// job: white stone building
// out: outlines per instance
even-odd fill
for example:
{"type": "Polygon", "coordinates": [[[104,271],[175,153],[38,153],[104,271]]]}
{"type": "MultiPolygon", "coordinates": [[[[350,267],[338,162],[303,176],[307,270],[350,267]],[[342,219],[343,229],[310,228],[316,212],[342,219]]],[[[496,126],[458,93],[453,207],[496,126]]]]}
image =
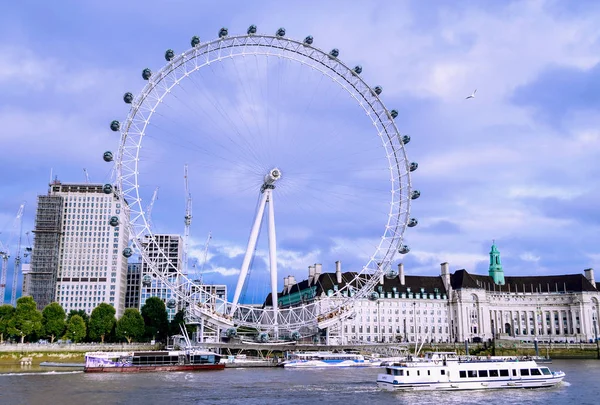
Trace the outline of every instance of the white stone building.
{"type": "MultiPolygon", "coordinates": [[[[127,259],[123,254],[128,244],[128,233],[125,227],[119,225],[128,218],[128,209],[119,202],[111,189],[107,189],[101,184],[63,184],[56,180],[50,186],[48,196],[41,196],[58,203],[58,209],[44,214],[52,216],[57,225],[56,240],[50,247],[44,247],[40,234],[36,233],[30,276],[30,292],[33,284],[39,284],[45,281],[36,277],[37,268],[36,253],[40,256],[41,252],[50,250],[56,259],[45,278],[54,284],[50,301],[57,301],[67,313],[73,310],[84,310],[89,315],[98,304],[105,302],[115,307],[117,317],[121,316],[124,310],[127,266],[127,259]],[[118,217],[118,223],[115,227],[110,225],[110,217],[118,217]]],[[[38,211],[42,209],[38,203],[38,211]]]]}
{"type": "MultiPolygon", "coordinates": [[[[331,344],[358,342],[438,342],[489,341],[495,338],[500,339],[549,342],[592,342],[598,331],[600,284],[595,282],[593,269],[587,269],[581,274],[542,276],[504,276],[498,249],[493,245],[490,254],[490,267],[488,276],[471,274],[463,269],[451,273],[448,263],[441,263],[440,276],[405,276],[403,266],[399,265],[398,277],[382,277],[375,290],[378,294],[377,300],[359,299],[355,301],[353,316],[322,332],[321,338],[331,344]]],[[[293,276],[284,278],[284,289],[278,296],[279,306],[284,307],[314,300],[328,300],[335,290],[341,288],[354,277],[356,273],[342,273],[340,266],[336,266],[336,272],[321,273],[321,265],[309,266],[308,278],[297,284],[293,276]]],[[[268,295],[265,305],[269,306],[272,298],[268,295]]]]}

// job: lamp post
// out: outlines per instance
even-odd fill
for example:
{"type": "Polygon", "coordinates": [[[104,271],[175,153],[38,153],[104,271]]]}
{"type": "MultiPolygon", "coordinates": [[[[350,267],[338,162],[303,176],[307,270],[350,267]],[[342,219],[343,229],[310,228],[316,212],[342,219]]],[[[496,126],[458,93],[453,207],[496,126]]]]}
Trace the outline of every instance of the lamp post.
{"type": "Polygon", "coordinates": [[[597,355],[597,359],[599,359],[600,361],[600,348],[598,340],[598,333],[597,328],[598,328],[596,315],[593,319],[594,321],[594,331],[596,347],[597,355]]]}

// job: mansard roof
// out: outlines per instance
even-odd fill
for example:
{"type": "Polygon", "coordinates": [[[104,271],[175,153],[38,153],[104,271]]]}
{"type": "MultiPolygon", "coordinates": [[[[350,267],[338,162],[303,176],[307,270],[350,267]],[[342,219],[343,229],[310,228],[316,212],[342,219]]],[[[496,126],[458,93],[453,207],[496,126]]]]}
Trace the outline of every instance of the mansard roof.
{"type": "MultiPolygon", "coordinates": [[[[394,287],[398,293],[407,292],[409,287],[411,292],[420,292],[422,287],[427,294],[436,292],[436,288],[439,294],[447,294],[441,276],[418,276],[406,275],[404,285],[401,284],[399,276],[389,279],[385,277],[383,279],[384,283],[376,286],[374,291],[378,291],[378,287],[381,286],[383,292],[393,292],[394,287]]],[[[283,292],[278,293],[278,298],[295,293],[298,293],[307,290],[312,287],[316,287],[315,295],[327,294],[328,290],[334,290],[334,287],[337,283],[335,272],[320,274],[317,281],[309,285],[308,280],[303,280],[291,287],[289,291],[284,294],[283,292]]],[[[342,283],[337,286],[340,289],[350,283],[356,276],[356,272],[344,272],[342,275],[342,283]]],[[[273,301],[269,292],[264,304],[266,306],[271,306],[273,301]]]]}
{"type": "Polygon", "coordinates": [[[599,290],[600,283],[593,284],[582,274],[553,275],[537,276],[505,276],[505,285],[500,286],[495,284],[492,277],[488,276],[471,274],[463,269],[457,271],[451,275],[451,284],[454,289],[471,288],[495,291],[514,292],[572,292],[595,291],[599,290]]]}

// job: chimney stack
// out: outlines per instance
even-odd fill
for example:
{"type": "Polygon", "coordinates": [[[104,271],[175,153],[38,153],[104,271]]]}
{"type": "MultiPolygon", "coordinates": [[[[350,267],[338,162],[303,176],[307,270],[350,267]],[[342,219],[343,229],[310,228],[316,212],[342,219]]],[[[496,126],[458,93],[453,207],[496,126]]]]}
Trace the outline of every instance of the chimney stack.
{"type": "Polygon", "coordinates": [[[284,281],[283,294],[287,294],[289,286],[289,276],[285,276],[287,277],[284,277],[284,281]]]}
{"type": "Polygon", "coordinates": [[[320,276],[322,271],[322,264],[315,264],[314,266],[315,270],[313,283],[314,281],[315,285],[319,279],[320,276]]]}
{"type": "Polygon", "coordinates": [[[398,266],[398,270],[400,282],[401,285],[405,285],[405,281],[404,268],[403,263],[399,263],[398,266]]]}
{"type": "Polygon", "coordinates": [[[288,277],[288,292],[291,292],[292,289],[297,283],[295,279],[295,276],[291,275],[289,276],[288,277]]]}
{"type": "Polygon", "coordinates": [[[446,262],[442,263],[441,264],[441,275],[444,286],[449,298],[451,288],[450,277],[449,264],[446,262]]]}
{"type": "Polygon", "coordinates": [[[594,276],[594,272],[593,268],[589,268],[584,270],[585,277],[590,281],[595,288],[596,286],[595,278],[594,276]]]}
{"type": "Polygon", "coordinates": [[[312,285],[313,280],[315,277],[315,267],[316,266],[313,265],[309,266],[309,271],[308,284],[309,286],[312,285]]]}
{"type": "Polygon", "coordinates": [[[335,262],[336,270],[336,281],[338,285],[341,285],[342,281],[341,264],[341,263],[339,260],[335,262]]]}

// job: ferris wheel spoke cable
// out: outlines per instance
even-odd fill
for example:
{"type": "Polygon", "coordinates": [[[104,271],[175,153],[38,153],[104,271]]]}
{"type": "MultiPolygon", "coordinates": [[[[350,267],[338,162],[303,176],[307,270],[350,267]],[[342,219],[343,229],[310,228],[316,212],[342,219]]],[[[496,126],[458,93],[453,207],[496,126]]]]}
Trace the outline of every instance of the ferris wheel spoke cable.
{"type": "MultiPolygon", "coordinates": [[[[211,94],[198,84],[191,74],[187,77],[206,98],[211,104],[215,110],[229,125],[233,132],[238,135],[240,140],[243,141],[246,150],[257,159],[259,159],[257,152],[253,148],[252,144],[247,141],[242,134],[237,126],[233,122],[218,100],[215,99],[211,94]]],[[[233,145],[237,146],[241,145],[234,140],[229,131],[223,131],[220,135],[224,135],[233,145]]],[[[204,79],[201,71],[199,69],[198,74],[204,79]]]]}
{"type": "MultiPolygon", "coordinates": [[[[242,133],[238,127],[233,121],[229,115],[227,111],[222,105],[218,99],[211,97],[209,93],[205,93],[213,105],[221,115],[231,126],[239,137],[241,141],[245,141],[247,147],[255,157],[259,155],[255,152],[251,142],[248,141],[242,134],[242,133]]],[[[239,117],[243,125],[246,129],[248,134],[252,136],[252,132],[246,122],[242,114],[236,115],[239,117]]],[[[206,80],[201,71],[198,71],[204,82],[206,80]]],[[[212,64],[209,67],[213,73],[215,73],[212,64]]],[[[190,74],[190,79],[194,80],[190,74]]]]}

